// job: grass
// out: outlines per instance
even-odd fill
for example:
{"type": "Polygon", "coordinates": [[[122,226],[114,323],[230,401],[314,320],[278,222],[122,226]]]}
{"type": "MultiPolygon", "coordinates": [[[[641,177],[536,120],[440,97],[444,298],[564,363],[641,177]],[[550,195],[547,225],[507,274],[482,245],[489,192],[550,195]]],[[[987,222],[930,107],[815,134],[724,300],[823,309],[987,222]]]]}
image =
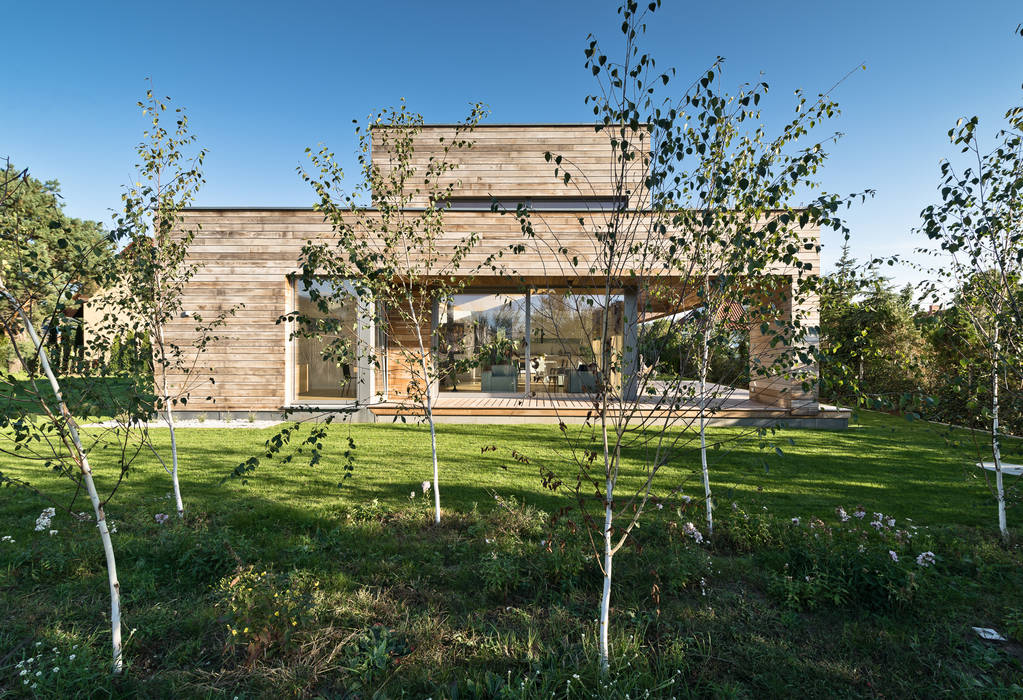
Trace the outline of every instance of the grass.
{"type": "MultiPolygon", "coordinates": [[[[571,501],[564,488],[555,493],[540,486],[540,466],[566,472],[563,442],[556,426],[440,426],[442,525],[435,529],[419,484],[429,477],[429,443],[421,426],[389,425],[333,426],[320,463],[264,463],[247,480],[220,480],[258,450],[273,430],[180,430],[186,521],[157,525],[152,516],[172,510],[168,477],[150,460],[141,459],[111,503],[129,639],[127,677],[116,681],[105,675],[105,582],[100,548],[90,526],[58,512],[53,537],[31,529],[46,500],[28,490],[8,488],[0,496],[0,533],[16,540],[0,544],[0,609],[12,611],[0,632],[0,688],[20,694],[17,663],[44,651],[66,657],[77,652],[75,676],[45,673],[34,693],[59,697],[94,686],[97,696],[206,697],[550,697],[700,696],[750,697],[801,694],[813,697],[1020,696],[1020,646],[983,643],[969,633],[970,624],[1008,629],[1023,616],[1023,562],[1018,545],[1004,546],[995,538],[993,501],[983,479],[967,467],[979,458],[971,434],[948,435],[932,425],[868,413],[847,432],[788,431],[744,438],[714,452],[711,467],[722,521],[711,546],[699,546],[678,533],[683,520],[702,524],[699,505],[666,509],[637,532],[637,546],[624,551],[615,564],[614,674],[605,682],[596,671],[593,632],[599,571],[567,519],[554,524],[549,517],[571,501]],[[864,522],[841,525],[834,515],[837,506],[895,515],[902,530],[876,536],[864,522]],[[354,476],[341,486],[346,435],[356,442],[354,476]],[[937,553],[940,564],[924,571],[912,562],[924,547],[937,553]],[[911,541],[906,520],[921,528],[911,541]],[[806,526],[816,516],[827,528],[806,526]]],[[[662,475],[662,493],[678,485],[695,497],[699,491],[695,450],[684,449],[662,475]]],[[[54,475],[6,457],[0,469],[50,494],[68,493],[54,475]]],[[[641,451],[626,452],[625,490],[638,484],[641,451]]],[[[113,480],[102,452],[94,458],[101,488],[113,480]]],[[[743,431],[723,428],[712,432],[723,441],[743,431]]]]}

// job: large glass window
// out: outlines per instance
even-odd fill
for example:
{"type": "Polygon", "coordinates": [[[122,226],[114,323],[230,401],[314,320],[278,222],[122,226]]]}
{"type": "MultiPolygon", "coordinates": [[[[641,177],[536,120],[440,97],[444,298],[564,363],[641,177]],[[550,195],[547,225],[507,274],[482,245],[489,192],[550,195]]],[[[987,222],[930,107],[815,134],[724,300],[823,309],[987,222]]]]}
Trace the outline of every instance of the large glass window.
{"type": "Polygon", "coordinates": [[[492,294],[457,294],[439,307],[438,362],[442,370],[441,391],[469,391],[493,393],[515,393],[524,391],[525,371],[525,340],[526,312],[524,295],[492,294]]]}
{"type": "Polygon", "coordinates": [[[295,307],[299,315],[293,333],[294,355],[294,395],[297,403],[314,404],[354,401],[357,397],[359,353],[357,341],[358,323],[358,298],[350,282],[337,285],[325,280],[318,281],[307,287],[301,280],[295,280],[295,307]]]}
{"type": "Polygon", "coordinates": [[[617,383],[619,379],[616,369],[621,362],[624,309],[624,300],[621,294],[614,294],[608,299],[606,295],[566,290],[543,290],[532,294],[530,363],[531,367],[531,391],[541,393],[562,393],[575,394],[592,392],[596,389],[598,376],[604,376],[607,381],[617,383]],[[605,315],[608,323],[606,343],[601,343],[605,315]]]}

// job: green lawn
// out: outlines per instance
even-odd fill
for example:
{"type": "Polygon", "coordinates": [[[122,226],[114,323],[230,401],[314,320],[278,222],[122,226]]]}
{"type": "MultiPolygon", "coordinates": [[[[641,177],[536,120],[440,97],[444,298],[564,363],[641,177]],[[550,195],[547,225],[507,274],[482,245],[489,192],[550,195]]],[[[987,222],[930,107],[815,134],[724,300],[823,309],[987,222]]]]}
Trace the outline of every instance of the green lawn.
{"type": "MultiPolygon", "coordinates": [[[[702,526],[700,506],[660,512],[615,564],[615,685],[606,687],[594,669],[593,624],[599,575],[580,534],[547,518],[573,499],[540,486],[540,466],[571,476],[557,426],[440,425],[441,489],[446,522],[434,529],[419,484],[430,476],[429,438],[421,425],[333,425],[322,461],[312,467],[298,455],[289,465],[266,461],[245,480],[220,481],[276,431],[196,429],[179,432],[187,521],[156,525],[153,515],[171,510],[168,478],[151,459],[140,459],[110,505],[124,593],[129,666],[126,678],[113,682],[103,674],[105,589],[100,550],[91,528],[58,512],[52,537],[31,528],[47,501],[26,489],[0,491],[0,533],[16,540],[0,544],[0,609],[12,611],[0,633],[0,687],[20,694],[17,662],[33,656],[36,641],[67,656],[76,643],[81,672],[43,675],[35,692],[59,697],[95,681],[103,694],[165,696],[479,697],[594,696],[688,696],[757,697],[800,693],[810,697],[1020,695],[1020,646],[981,643],[966,632],[970,624],[1023,629],[1021,558],[1018,546],[1004,547],[996,539],[994,502],[982,478],[968,468],[982,453],[965,432],[951,445],[940,427],[870,413],[846,432],[783,431],[761,438],[736,428],[712,431],[727,446],[713,452],[711,467],[722,524],[712,545],[696,545],[678,533],[682,519],[702,526]],[[838,506],[887,514],[920,528],[914,541],[894,532],[877,541],[836,521],[838,506]],[[294,637],[278,636],[249,660],[228,629],[278,629],[271,608],[284,598],[294,637]],[[247,569],[270,572],[243,601],[230,582],[247,569]],[[339,488],[347,432],[356,442],[354,475],[339,488]],[[939,565],[918,571],[912,559],[926,548],[938,555],[939,565]],[[806,528],[812,516],[826,521],[827,531],[806,528]],[[888,561],[889,548],[903,557],[897,566],[888,561]]],[[[661,494],[678,485],[695,498],[700,492],[696,451],[685,447],[660,475],[661,494]]],[[[7,457],[0,470],[51,494],[69,493],[53,475],[7,457]]],[[[642,452],[626,453],[625,492],[638,483],[642,452]]],[[[93,458],[101,490],[113,482],[107,455],[99,451],[93,458]]],[[[1020,509],[1012,508],[1009,525],[1019,522],[1020,509]]]]}

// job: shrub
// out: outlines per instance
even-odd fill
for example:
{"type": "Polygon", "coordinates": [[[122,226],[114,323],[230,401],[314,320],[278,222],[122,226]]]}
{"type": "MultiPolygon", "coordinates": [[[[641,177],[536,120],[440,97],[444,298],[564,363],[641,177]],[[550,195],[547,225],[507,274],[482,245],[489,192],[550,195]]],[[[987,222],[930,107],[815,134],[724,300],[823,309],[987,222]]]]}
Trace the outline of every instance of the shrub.
{"type": "Polygon", "coordinates": [[[319,582],[300,579],[292,581],[286,576],[265,571],[256,571],[252,566],[222,580],[218,589],[223,617],[228,632],[227,643],[229,648],[245,647],[249,664],[274,652],[285,651],[291,646],[295,635],[312,617],[315,591],[319,588],[319,582]]]}

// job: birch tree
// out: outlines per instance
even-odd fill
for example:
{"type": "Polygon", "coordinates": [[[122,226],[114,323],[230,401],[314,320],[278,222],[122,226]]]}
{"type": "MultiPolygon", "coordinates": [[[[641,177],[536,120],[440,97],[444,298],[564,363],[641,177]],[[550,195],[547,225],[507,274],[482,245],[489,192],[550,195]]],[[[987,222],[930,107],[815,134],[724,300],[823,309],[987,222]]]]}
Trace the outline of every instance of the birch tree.
{"type": "MultiPolygon", "coordinates": [[[[709,440],[707,427],[733,388],[710,382],[710,352],[732,332],[756,325],[779,349],[749,371],[751,375],[810,382],[813,364],[812,329],[797,317],[786,320],[780,306],[799,305],[815,288],[814,274],[800,254],[818,243],[805,237],[808,227],[844,228],[837,213],[850,199],[820,192],[816,176],[836,135],[811,140],[809,132],[835,114],[838,105],[826,93],[812,99],[797,95],[796,114],[775,137],[768,137],[758,107],[768,85],[745,85],[733,96],[721,90],[721,59],[682,90],[675,89],[675,70],[660,71],[641,45],[645,24],[661,3],[641,4],[627,0],[619,9],[623,47],[615,60],[592,37],[586,49],[586,64],[600,88],[586,100],[610,146],[611,194],[577,218],[588,244],[568,246],[554,221],[521,205],[516,211],[527,247],[539,252],[552,287],[566,279],[586,279],[565,295],[596,318],[588,418],[578,431],[561,421],[568,461],[575,473],[575,496],[603,574],[598,616],[599,664],[606,674],[610,665],[609,635],[613,561],[652,504],[663,505],[681,497],[681,485],[659,478],[667,465],[678,465],[685,448],[697,444],[708,529],[714,525],[708,449],[722,445],[709,440]],[[658,380],[653,371],[672,349],[644,337],[649,324],[639,322],[656,316],[669,328],[696,334],[678,364],[697,368],[696,380],[682,376],[658,380]],[[620,476],[633,470],[642,475],[639,488],[621,491],[620,476]],[[641,455],[639,468],[625,463],[623,454],[641,455]],[[778,291],[779,271],[790,281],[778,291]],[[614,319],[620,308],[625,322],[617,327],[614,319]],[[799,197],[812,197],[802,206],[795,203],[799,197]]],[[[588,170],[555,153],[548,153],[554,176],[564,181],[567,195],[595,193],[588,170]]],[[[705,539],[696,526],[688,522],[683,529],[696,541],[705,539]]],[[[554,489],[562,480],[548,471],[544,482],[554,489]]]]}
{"type": "Polygon", "coordinates": [[[151,367],[128,369],[134,391],[132,401],[154,408],[168,429],[170,438],[169,454],[163,454],[149,438],[147,425],[140,424],[148,449],[170,475],[177,515],[183,516],[184,508],[179,475],[179,456],[174,409],[186,406],[191,394],[212,383],[212,370],[202,365],[203,353],[233,308],[208,319],[183,305],[184,290],[202,266],[189,260],[189,250],[198,230],[181,228],[180,212],[193,202],[204,181],[202,170],[206,149],[187,154],[196,144],[196,136],[190,132],[188,116],[182,107],[169,111],[169,98],[158,98],[151,87],[138,105],[149,124],[137,149],[136,180],[122,193],[123,211],[116,219],[115,233],[123,247],[118,257],[117,281],[93,302],[105,312],[95,332],[108,347],[129,337],[150,343],[152,350],[151,367]],[[168,337],[168,328],[186,324],[190,327],[191,345],[180,346],[168,337]]]}
{"type": "Polygon", "coordinates": [[[987,448],[991,458],[999,529],[1003,538],[1008,538],[1005,479],[1003,471],[1001,407],[1007,392],[1017,399],[1023,389],[1023,107],[1014,107],[1005,113],[1006,126],[997,133],[993,150],[986,149],[978,132],[979,120],[976,116],[962,119],[947,133],[952,144],[960,149],[962,163],[941,162],[940,202],[923,209],[921,231],[930,244],[917,251],[937,258],[938,264],[926,269],[930,277],[923,290],[937,303],[952,303],[957,316],[966,317],[968,332],[958,326],[951,315],[938,316],[947,320],[946,329],[956,334],[960,342],[985,359],[984,372],[988,379],[987,409],[983,414],[989,437],[987,448]]]}
{"type": "Polygon", "coordinates": [[[367,363],[381,370],[383,361],[378,352],[351,342],[353,328],[342,328],[343,321],[331,316],[331,309],[359,303],[376,328],[389,338],[391,355],[408,374],[407,384],[390,388],[392,398],[401,406],[402,419],[419,417],[429,426],[435,523],[441,522],[440,469],[434,411],[442,371],[435,356],[440,332],[436,310],[472,281],[473,267],[465,261],[479,239],[474,232],[458,238],[445,233],[444,212],[457,185],[453,154],[472,147],[471,132],[485,114],[483,106],[477,103],[449,140],[431,144],[431,156],[416,158],[416,147],[424,123],[421,115],[410,112],[403,102],[399,108],[384,110],[371,117],[367,128],[357,126],[359,181],[353,189],[346,191],[344,172],[328,148],[310,151],[311,169],[300,169],[301,177],[312,186],[318,198],[315,207],[332,227],[332,238],[305,244],[300,259],[300,281],[321,313],[313,316],[296,312],[289,317],[297,335],[322,341],[321,357],[337,365],[367,363]],[[317,289],[319,280],[329,283],[317,289]]]}
{"type": "MultiPolygon", "coordinates": [[[[54,277],[52,268],[40,268],[21,256],[4,260],[4,269],[0,271],[0,325],[11,343],[25,378],[6,371],[1,374],[6,402],[0,415],[0,450],[20,459],[37,463],[45,470],[56,472],[74,485],[73,494],[66,505],[53,495],[44,493],[71,516],[75,518],[73,507],[83,487],[90,502],[104,553],[110,597],[110,617],[113,673],[118,674],[123,670],[121,628],[120,586],[114,550],[104,508],[138,452],[131,450],[126,433],[116,429],[84,441],[73,411],[73,405],[65,396],[57,370],[51,363],[44,340],[29,309],[43,298],[54,300],[54,314],[62,315],[69,303],[75,304],[73,290],[84,271],[74,265],[54,277]],[[106,498],[101,498],[89,458],[91,449],[119,445],[120,470],[115,484],[106,498]],[[9,290],[6,280],[8,275],[17,276],[22,293],[17,296],[9,290]],[[14,341],[21,332],[27,335],[31,345],[26,351],[14,341]]],[[[0,211],[9,203],[16,188],[28,178],[27,170],[13,175],[7,168],[0,189],[0,211]]],[[[91,247],[59,238],[58,245],[67,251],[69,260],[94,261],[96,251],[91,247]]],[[[3,242],[18,250],[27,248],[23,230],[15,225],[0,230],[3,242]]],[[[0,483],[32,488],[30,482],[0,474],[0,483]]]]}

